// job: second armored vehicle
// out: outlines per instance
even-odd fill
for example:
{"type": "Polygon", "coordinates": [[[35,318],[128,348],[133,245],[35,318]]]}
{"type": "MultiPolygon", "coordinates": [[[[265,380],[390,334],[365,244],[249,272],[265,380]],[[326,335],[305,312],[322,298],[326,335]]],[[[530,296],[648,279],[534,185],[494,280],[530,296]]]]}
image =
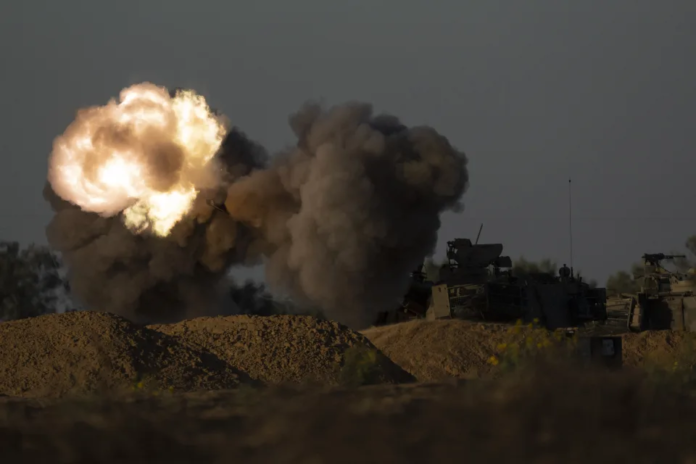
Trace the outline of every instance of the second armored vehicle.
{"type": "Polygon", "coordinates": [[[696,276],[692,270],[687,273],[672,272],[662,266],[662,261],[686,257],[682,255],[667,255],[659,253],[657,254],[644,254],[642,258],[643,262],[643,274],[639,278],[641,282],[641,291],[630,299],[627,324],[630,329],[635,331],[650,330],[675,330],[696,331],[696,276]]]}

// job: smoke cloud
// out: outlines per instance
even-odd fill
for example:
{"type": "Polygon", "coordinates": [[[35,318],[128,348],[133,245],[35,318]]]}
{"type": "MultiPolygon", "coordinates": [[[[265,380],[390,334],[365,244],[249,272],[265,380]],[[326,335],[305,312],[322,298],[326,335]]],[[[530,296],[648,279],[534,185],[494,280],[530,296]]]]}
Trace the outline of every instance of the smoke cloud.
{"type": "MultiPolygon", "coordinates": [[[[321,308],[327,317],[357,328],[371,324],[377,312],[395,307],[408,286],[409,272],[434,251],[442,211],[461,209],[460,199],[468,186],[467,158],[432,127],[405,127],[395,116],[375,115],[370,104],[350,103],[329,108],[309,103],[289,118],[298,143],[272,157],[237,129],[229,130],[213,160],[218,185],[197,189],[198,194],[185,215],[164,236],[132,229],[120,215],[106,217],[61,199],[48,183],[44,193],[56,213],[47,230],[49,243],[65,257],[74,294],[90,309],[110,311],[141,322],[169,321],[215,313],[215,289],[230,267],[255,264],[265,260],[267,281],[271,289],[288,294],[300,304],[321,308]]],[[[161,151],[154,146],[148,166],[157,166],[161,151]]]]}
{"type": "Polygon", "coordinates": [[[327,316],[353,326],[361,326],[371,323],[376,312],[395,306],[408,285],[408,273],[434,251],[442,211],[461,207],[459,201],[468,184],[465,155],[453,148],[445,138],[429,127],[406,128],[393,116],[375,116],[369,104],[352,103],[324,110],[318,105],[308,104],[290,118],[290,124],[298,139],[297,146],[278,155],[267,169],[256,171],[230,185],[225,205],[233,217],[261,231],[267,243],[267,279],[271,287],[285,290],[297,299],[312,302],[325,310],[327,316]]]}
{"type": "MultiPolygon", "coordinates": [[[[88,309],[112,312],[141,323],[170,322],[192,317],[217,314],[217,285],[232,265],[258,264],[261,256],[248,250],[248,245],[256,240],[254,232],[237,223],[226,213],[210,205],[216,198],[225,200],[225,188],[201,191],[187,216],[174,226],[168,236],[163,237],[152,234],[138,234],[129,229],[121,216],[106,217],[85,210],[60,198],[48,182],[44,189],[44,196],[56,213],[47,228],[47,236],[50,246],[62,253],[66,265],[73,295],[88,309]]],[[[248,173],[254,163],[264,158],[262,148],[246,139],[243,133],[233,129],[225,138],[218,154],[219,160],[225,162],[224,178],[230,179],[248,173]]]]}

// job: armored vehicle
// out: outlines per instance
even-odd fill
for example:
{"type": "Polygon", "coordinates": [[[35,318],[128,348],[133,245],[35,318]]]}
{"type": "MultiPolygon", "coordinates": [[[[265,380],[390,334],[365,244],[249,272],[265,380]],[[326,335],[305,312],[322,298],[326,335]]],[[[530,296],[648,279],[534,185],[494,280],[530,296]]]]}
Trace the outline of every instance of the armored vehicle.
{"type": "Polygon", "coordinates": [[[662,266],[662,261],[686,257],[682,255],[668,255],[661,253],[647,254],[642,255],[643,267],[643,273],[639,278],[641,282],[641,291],[633,297],[629,308],[628,325],[633,331],[654,330],[675,330],[696,331],[696,276],[692,270],[686,273],[672,272],[662,266]]]}
{"type": "Polygon", "coordinates": [[[440,281],[432,289],[432,299],[425,318],[432,319],[447,317],[479,317],[486,320],[505,321],[521,319],[526,322],[537,320],[547,328],[576,327],[587,322],[606,319],[606,291],[602,288],[592,288],[579,277],[575,276],[573,270],[564,265],[556,276],[550,273],[535,273],[515,275],[511,259],[501,255],[503,248],[502,244],[482,245],[472,245],[469,239],[457,239],[447,244],[450,266],[440,272],[440,281]]]}
{"type": "Polygon", "coordinates": [[[412,284],[400,308],[394,313],[382,313],[377,325],[422,317],[431,320],[447,318],[477,319],[504,322],[520,320],[531,322],[535,319],[548,328],[575,327],[590,321],[606,320],[606,292],[604,288],[594,289],[574,275],[573,270],[563,265],[558,276],[548,273],[514,275],[511,258],[502,255],[503,244],[472,244],[470,239],[459,238],[447,243],[447,263],[440,268],[438,278],[433,282],[426,281],[422,271],[412,273],[412,284]]]}

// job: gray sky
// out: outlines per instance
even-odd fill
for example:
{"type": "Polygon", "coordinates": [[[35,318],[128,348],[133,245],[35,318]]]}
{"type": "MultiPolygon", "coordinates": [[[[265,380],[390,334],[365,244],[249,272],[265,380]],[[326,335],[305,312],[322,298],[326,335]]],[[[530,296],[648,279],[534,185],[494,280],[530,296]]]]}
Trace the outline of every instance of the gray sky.
{"type": "Polygon", "coordinates": [[[44,229],[52,214],[41,196],[52,140],[66,128],[78,107],[103,104],[126,86],[142,81],[197,89],[247,133],[273,151],[294,142],[286,118],[307,99],[323,99],[330,104],[355,99],[373,102],[377,110],[398,114],[408,125],[431,124],[470,156],[471,187],[465,197],[465,213],[445,216],[438,251],[453,237],[474,237],[483,221],[482,242],[503,242],[507,255],[568,261],[568,176],[573,175],[574,266],[602,283],[611,272],[627,267],[643,253],[681,249],[686,236],[696,233],[694,206],[696,75],[696,3],[692,0],[488,0],[466,1],[362,0],[335,2],[320,0],[191,1],[7,0],[0,2],[0,142],[4,163],[0,172],[0,239],[46,243],[44,229]]]}

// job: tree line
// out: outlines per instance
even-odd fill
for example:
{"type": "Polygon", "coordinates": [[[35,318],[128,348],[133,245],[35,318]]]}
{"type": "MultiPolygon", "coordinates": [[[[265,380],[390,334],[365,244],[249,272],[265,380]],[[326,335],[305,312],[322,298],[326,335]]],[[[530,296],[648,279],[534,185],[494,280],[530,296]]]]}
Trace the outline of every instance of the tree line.
{"type": "Polygon", "coordinates": [[[69,293],[69,285],[64,273],[64,269],[58,256],[49,248],[45,246],[31,245],[25,248],[21,248],[18,242],[0,242],[0,321],[18,319],[56,312],[60,306],[62,296],[69,293]]]}
{"type": "MultiPolygon", "coordinates": [[[[547,258],[536,261],[529,260],[522,256],[513,262],[512,272],[514,276],[522,277],[532,274],[547,274],[558,275],[559,267],[556,261],[547,258]]],[[[449,264],[448,260],[436,261],[429,257],[424,263],[423,273],[425,273],[428,280],[435,281],[439,280],[439,273],[441,268],[449,264]]],[[[598,285],[596,280],[592,279],[587,282],[589,286],[593,288],[598,285]]],[[[578,277],[583,277],[582,272],[578,271],[574,274],[578,277]]]]}
{"type": "MultiPolygon", "coordinates": [[[[79,310],[80,306],[72,297],[66,269],[58,254],[47,246],[31,244],[23,249],[18,242],[0,242],[0,322],[25,318],[65,311],[79,310]]],[[[239,283],[230,277],[223,281],[225,297],[221,303],[221,312],[225,314],[245,314],[266,316],[280,314],[303,314],[323,318],[321,311],[307,305],[300,305],[289,300],[278,299],[268,292],[263,284],[249,280],[243,283],[239,283]]]]}
{"type": "MultiPolygon", "coordinates": [[[[71,297],[66,270],[59,256],[47,246],[33,245],[23,248],[16,242],[0,242],[0,321],[19,319],[62,311],[78,310],[79,306],[71,297]]],[[[226,300],[223,312],[227,314],[249,314],[266,316],[277,314],[305,314],[324,317],[319,309],[274,297],[263,284],[249,280],[241,284],[231,278],[226,281],[226,300]]],[[[618,271],[608,278],[605,286],[609,296],[625,293],[630,294],[640,291],[640,280],[643,270],[643,263],[635,262],[628,271],[624,270],[618,271]]],[[[513,274],[520,275],[535,273],[546,273],[557,274],[558,268],[556,261],[548,259],[533,261],[521,257],[513,263],[513,274]]],[[[687,257],[673,260],[672,265],[679,273],[696,267],[696,235],[688,238],[685,243],[687,257]]],[[[436,261],[430,258],[425,261],[423,270],[428,280],[438,281],[440,268],[448,261],[436,261]]],[[[596,286],[597,282],[590,279],[589,286],[596,286]]],[[[671,254],[684,254],[682,251],[671,254]]]]}
{"type": "MultiPolygon", "coordinates": [[[[643,273],[643,263],[637,261],[631,265],[630,270],[620,270],[609,276],[605,284],[608,296],[623,294],[634,294],[640,291],[641,283],[640,279],[643,273]]],[[[513,262],[513,275],[521,276],[536,273],[544,273],[557,274],[559,268],[556,262],[548,258],[537,261],[526,260],[523,256],[513,262]]],[[[668,253],[675,255],[685,254],[687,258],[678,258],[671,261],[671,265],[677,273],[685,273],[692,269],[696,269],[696,235],[688,237],[684,245],[686,251],[675,251],[668,253]]],[[[428,280],[437,281],[441,267],[448,265],[448,260],[437,261],[429,258],[425,261],[423,270],[428,280]]],[[[593,278],[586,282],[592,287],[597,287],[598,283],[593,278]]],[[[582,278],[582,272],[578,271],[576,275],[582,278]]]]}
{"type": "MultiPolygon", "coordinates": [[[[611,275],[608,279],[606,285],[608,295],[630,294],[634,294],[640,291],[641,284],[640,280],[643,274],[644,267],[641,262],[636,262],[631,265],[630,271],[621,270],[611,275]]],[[[680,251],[675,251],[668,254],[676,255],[685,254],[687,258],[679,258],[672,260],[669,264],[675,272],[685,273],[692,269],[696,268],[696,235],[688,237],[684,245],[686,252],[680,251]]]]}

